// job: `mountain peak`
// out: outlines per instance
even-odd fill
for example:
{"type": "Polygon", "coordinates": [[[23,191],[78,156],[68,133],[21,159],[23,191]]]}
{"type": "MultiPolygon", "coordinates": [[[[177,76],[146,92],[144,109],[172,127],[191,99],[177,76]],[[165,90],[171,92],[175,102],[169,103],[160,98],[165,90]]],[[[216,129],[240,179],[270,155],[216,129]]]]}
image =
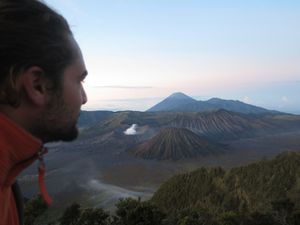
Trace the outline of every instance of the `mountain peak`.
{"type": "Polygon", "coordinates": [[[150,112],[161,111],[173,111],[171,110],[175,107],[182,106],[189,103],[197,103],[197,101],[181,92],[177,92],[175,93],[174,93],[159,103],[148,110],[146,110],[150,112]]]}
{"type": "Polygon", "coordinates": [[[172,94],[167,98],[178,99],[190,99],[188,100],[192,99],[194,100],[194,99],[181,92],[176,92],[172,94]]]}

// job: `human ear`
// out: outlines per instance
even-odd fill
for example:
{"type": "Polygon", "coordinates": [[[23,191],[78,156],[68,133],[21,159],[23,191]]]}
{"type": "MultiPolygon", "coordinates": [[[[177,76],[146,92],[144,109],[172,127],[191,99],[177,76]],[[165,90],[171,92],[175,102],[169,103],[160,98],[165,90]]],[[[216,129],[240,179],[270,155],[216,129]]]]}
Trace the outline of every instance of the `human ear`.
{"type": "Polygon", "coordinates": [[[40,67],[34,66],[33,66],[24,71],[21,78],[23,89],[29,101],[33,104],[38,106],[42,106],[45,105],[47,98],[47,86],[49,82],[49,80],[44,76],[44,72],[40,67]]]}

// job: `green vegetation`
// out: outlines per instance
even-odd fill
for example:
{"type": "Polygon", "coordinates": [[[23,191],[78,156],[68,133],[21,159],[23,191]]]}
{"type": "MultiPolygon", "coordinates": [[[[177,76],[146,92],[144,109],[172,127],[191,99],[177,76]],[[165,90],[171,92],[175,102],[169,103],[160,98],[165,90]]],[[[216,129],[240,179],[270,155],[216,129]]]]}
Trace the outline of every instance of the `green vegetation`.
{"type": "Polygon", "coordinates": [[[118,225],[161,225],[164,218],[164,214],[156,207],[150,203],[148,202],[141,202],[141,199],[135,200],[131,198],[127,198],[127,199],[120,200],[116,205],[117,209],[116,212],[116,216],[114,216],[114,222],[111,224],[118,225]]]}
{"type": "MultiPolygon", "coordinates": [[[[300,224],[300,153],[288,152],[279,155],[274,159],[269,161],[265,160],[247,166],[235,168],[225,172],[222,168],[201,168],[193,172],[175,176],[163,184],[150,201],[143,201],[130,198],[121,200],[116,205],[116,210],[114,216],[98,208],[90,208],[82,209],[80,205],[74,204],[66,209],[60,219],[55,220],[52,224],[63,225],[77,225],[81,224],[90,225],[207,225],[295,225],[300,224]]],[[[32,203],[27,205],[26,211],[27,215],[32,215],[31,210],[35,211],[37,207],[33,207],[32,203]]],[[[40,210],[38,214],[32,216],[33,220],[43,212],[40,210]]]]}
{"type": "MultiPolygon", "coordinates": [[[[33,219],[28,223],[24,225],[51,225],[116,225],[163,225],[162,221],[166,216],[155,206],[149,202],[143,202],[139,199],[137,200],[130,198],[126,199],[120,199],[116,206],[116,211],[114,215],[111,215],[100,208],[82,208],[80,204],[74,203],[66,208],[61,217],[57,219],[52,218],[51,222],[47,221],[38,220],[37,217],[29,217],[33,219]]],[[[30,207],[26,210],[32,210],[32,212],[39,209],[30,207]]],[[[40,217],[42,214],[39,214],[40,217]]]]}
{"type": "Polygon", "coordinates": [[[46,211],[48,207],[46,203],[45,203],[40,195],[38,195],[33,198],[25,204],[25,209],[24,213],[25,219],[24,224],[27,225],[33,225],[35,220],[40,216],[46,211]]]}
{"type": "Polygon", "coordinates": [[[81,211],[80,207],[81,207],[79,204],[75,203],[73,204],[65,210],[62,216],[59,220],[60,224],[63,225],[76,225],[78,223],[80,216],[81,211]]]}
{"type": "Polygon", "coordinates": [[[290,152],[278,155],[274,160],[266,161],[266,160],[243,167],[233,168],[227,172],[220,168],[201,168],[196,171],[180,175],[175,176],[163,184],[159,190],[154,195],[151,201],[163,211],[169,215],[175,215],[185,210],[189,209],[207,212],[211,217],[218,218],[221,224],[234,224],[236,219],[241,223],[242,218],[249,220],[266,219],[277,221],[280,224],[292,224],[293,218],[299,216],[300,208],[300,153],[290,152]]]}

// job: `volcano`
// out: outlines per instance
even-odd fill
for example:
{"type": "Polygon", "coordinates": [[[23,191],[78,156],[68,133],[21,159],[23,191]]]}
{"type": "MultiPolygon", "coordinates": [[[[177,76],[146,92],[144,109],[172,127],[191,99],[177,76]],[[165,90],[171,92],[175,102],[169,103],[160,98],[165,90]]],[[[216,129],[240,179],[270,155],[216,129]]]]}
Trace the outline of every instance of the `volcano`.
{"type": "Polygon", "coordinates": [[[201,137],[189,130],[184,128],[164,128],[155,136],[149,140],[146,141],[129,150],[133,155],[146,159],[169,160],[178,160],[188,158],[193,158],[201,156],[205,156],[222,153],[226,151],[226,145],[219,144],[211,141],[206,138],[201,137]]]}

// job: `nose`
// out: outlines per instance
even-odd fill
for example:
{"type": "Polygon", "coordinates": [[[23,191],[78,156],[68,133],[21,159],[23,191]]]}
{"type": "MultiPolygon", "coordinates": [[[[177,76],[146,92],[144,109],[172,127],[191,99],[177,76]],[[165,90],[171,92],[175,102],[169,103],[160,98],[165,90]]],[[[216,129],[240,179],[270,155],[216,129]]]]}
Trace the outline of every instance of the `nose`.
{"type": "Polygon", "coordinates": [[[83,87],[82,88],[81,92],[82,98],[82,105],[84,105],[87,101],[87,96],[85,91],[83,87]]]}

